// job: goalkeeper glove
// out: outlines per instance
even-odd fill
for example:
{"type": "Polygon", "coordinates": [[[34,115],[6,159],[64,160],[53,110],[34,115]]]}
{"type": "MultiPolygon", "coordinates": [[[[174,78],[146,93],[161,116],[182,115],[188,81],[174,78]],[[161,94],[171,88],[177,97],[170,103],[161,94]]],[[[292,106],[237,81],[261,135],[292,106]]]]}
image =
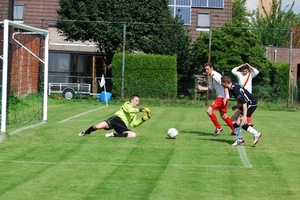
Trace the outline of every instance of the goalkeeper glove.
{"type": "Polygon", "coordinates": [[[145,121],[149,120],[151,117],[150,113],[144,112],[143,117],[142,115],[142,120],[145,121]]]}
{"type": "Polygon", "coordinates": [[[146,112],[148,114],[151,112],[149,108],[139,108],[139,112],[146,112]]]}
{"type": "Polygon", "coordinates": [[[147,112],[145,113],[150,114],[151,110],[149,108],[145,108],[144,107],[143,112],[147,112]]]}

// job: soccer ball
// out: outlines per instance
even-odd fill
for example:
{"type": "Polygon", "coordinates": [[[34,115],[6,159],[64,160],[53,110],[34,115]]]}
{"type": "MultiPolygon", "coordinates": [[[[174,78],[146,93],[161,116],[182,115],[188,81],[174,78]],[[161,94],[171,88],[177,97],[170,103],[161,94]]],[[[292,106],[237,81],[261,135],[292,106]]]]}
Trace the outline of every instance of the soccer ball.
{"type": "Polygon", "coordinates": [[[173,128],[169,128],[171,129],[168,129],[167,134],[169,138],[177,138],[175,137],[179,134],[178,133],[177,129],[173,128]]]}

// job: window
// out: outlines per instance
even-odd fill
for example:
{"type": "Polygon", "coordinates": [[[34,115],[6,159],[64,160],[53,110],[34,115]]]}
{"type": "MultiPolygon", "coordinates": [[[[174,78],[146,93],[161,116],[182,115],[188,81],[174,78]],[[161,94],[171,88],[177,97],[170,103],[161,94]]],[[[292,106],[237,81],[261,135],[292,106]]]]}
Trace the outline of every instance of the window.
{"type": "Polygon", "coordinates": [[[175,17],[179,17],[179,19],[182,19],[185,25],[190,25],[191,23],[191,8],[189,7],[173,6],[169,6],[171,13],[172,16],[175,17]]]}
{"type": "Polygon", "coordinates": [[[198,7],[215,8],[224,8],[224,0],[169,0],[169,6],[183,6],[198,7]]]}
{"type": "Polygon", "coordinates": [[[172,16],[173,17],[175,18],[176,16],[180,18],[178,19],[182,19],[185,25],[190,25],[191,23],[191,5],[190,7],[191,0],[170,0],[169,3],[169,8],[171,12],[172,16]]]}
{"type": "MultiPolygon", "coordinates": [[[[169,8],[173,17],[175,17],[177,16],[183,20],[185,25],[191,25],[191,11],[192,7],[214,8],[224,8],[224,0],[169,0],[169,8]]],[[[197,23],[199,23],[199,18],[198,21],[197,23]]],[[[209,19],[208,22],[210,23],[209,19]]]]}
{"type": "Polygon", "coordinates": [[[14,5],[14,17],[13,15],[14,21],[17,21],[23,23],[24,13],[24,5],[14,5]]]}
{"type": "Polygon", "coordinates": [[[224,0],[191,0],[192,2],[192,7],[199,7],[214,8],[224,8],[224,0]]]}
{"type": "Polygon", "coordinates": [[[198,13],[197,20],[197,27],[208,28],[210,27],[210,14],[208,13],[198,13]]]}

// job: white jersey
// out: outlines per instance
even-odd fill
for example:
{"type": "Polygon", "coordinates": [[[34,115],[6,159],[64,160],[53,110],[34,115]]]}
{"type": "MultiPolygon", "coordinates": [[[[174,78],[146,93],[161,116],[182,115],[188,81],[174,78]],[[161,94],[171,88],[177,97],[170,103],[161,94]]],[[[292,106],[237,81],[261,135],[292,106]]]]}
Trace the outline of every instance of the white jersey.
{"type": "Polygon", "coordinates": [[[257,76],[259,72],[258,70],[254,68],[253,71],[245,75],[244,76],[243,72],[238,71],[238,68],[236,67],[232,69],[232,73],[238,78],[239,85],[240,84],[246,88],[251,94],[252,92],[252,79],[257,76]]]}
{"type": "Polygon", "coordinates": [[[208,88],[211,90],[213,90],[213,88],[216,92],[216,96],[219,97],[224,98],[224,89],[222,85],[221,84],[221,76],[222,78],[221,74],[213,70],[211,74],[209,75],[208,76],[208,88]]]}

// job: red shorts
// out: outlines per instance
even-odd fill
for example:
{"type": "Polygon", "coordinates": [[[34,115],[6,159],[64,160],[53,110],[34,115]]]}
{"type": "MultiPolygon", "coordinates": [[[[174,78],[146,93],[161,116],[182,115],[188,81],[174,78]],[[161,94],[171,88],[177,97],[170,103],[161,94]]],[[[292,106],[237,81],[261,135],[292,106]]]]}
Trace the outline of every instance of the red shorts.
{"type": "Polygon", "coordinates": [[[213,110],[217,110],[221,112],[227,113],[227,107],[229,100],[228,98],[225,105],[224,106],[223,99],[225,98],[217,97],[210,105],[210,106],[213,110]]]}

